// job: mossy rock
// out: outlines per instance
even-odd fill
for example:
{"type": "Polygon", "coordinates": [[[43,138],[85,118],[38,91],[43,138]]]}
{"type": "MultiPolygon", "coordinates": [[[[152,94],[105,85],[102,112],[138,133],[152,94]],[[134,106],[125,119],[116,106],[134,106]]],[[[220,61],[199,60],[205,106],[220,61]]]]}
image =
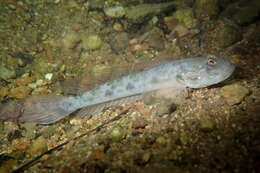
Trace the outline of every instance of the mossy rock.
{"type": "Polygon", "coordinates": [[[219,7],[218,0],[196,0],[195,7],[195,11],[196,17],[198,17],[200,19],[209,19],[218,15],[219,11],[219,7]]]}
{"type": "Polygon", "coordinates": [[[83,38],[82,43],[83,48],[87,50],[92,50],[99,49],[101,46],[103,42],[102,42],[101,38],[97,35],[91,35],[85,38],[83,38]]]}
{"type": "Polygon", "coordinates": [[[223,24],[225,25],[220,25],[218,29],[217,30],[217,38],[218,42],[221,47],[227,47],[241,40],[242,38],[242,33],[240,28],[238,27],[233,26],[228,24],[223,24]]]}
{"type": "Polygon", "coordinates": [[[191,8],[185,8],[183,9],[177,10],[173,15],[173,17],[179,21],[179,22],[183,24],[188,28],[192,28],[196,26],[197,22],[197,21],[194,17],[193,9],[191,8]]]}

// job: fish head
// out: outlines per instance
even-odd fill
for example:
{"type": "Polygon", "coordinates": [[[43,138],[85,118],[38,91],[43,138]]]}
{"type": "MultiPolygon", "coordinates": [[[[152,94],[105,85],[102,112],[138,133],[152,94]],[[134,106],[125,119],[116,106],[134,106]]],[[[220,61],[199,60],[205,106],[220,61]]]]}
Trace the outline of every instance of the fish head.
{"type": "Polygon", "coordinates": [[[192,58],[185,62],[187,64],[183,64],[182,67],[181,73],[177,75],[178,80],[185,85],[190,88],[201,88],[210,86],[221,82],[228,78],[233,72],[235,68],[236,67],[232,64],[226,59],[213,55],[208,55],[204,57],[202,57],[192,58]]]}

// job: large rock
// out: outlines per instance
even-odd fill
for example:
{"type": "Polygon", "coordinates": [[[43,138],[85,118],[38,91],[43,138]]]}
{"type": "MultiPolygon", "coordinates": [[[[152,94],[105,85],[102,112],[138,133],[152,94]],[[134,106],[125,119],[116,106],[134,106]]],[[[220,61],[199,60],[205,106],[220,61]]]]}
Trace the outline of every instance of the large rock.
{"type": "Polygon", "coordinates": [[[240,85],[236,84],[231,84],[233,85],[228,85],[223,87],[222,89],[221,87],[221,93],[222,95],[226,100],[229,105],[233,105],[238,104],[249,94],[249,90],[246,88],[240,85]]]}
{"type": "Polygon", "coordinates": [[[0,66],[0,78],[4,80],[9,80],[7,79],[15,78],[16,77],[16,73],[14,69],[10,68],[5,67],[7,66],[1,65],[0,66]]]}

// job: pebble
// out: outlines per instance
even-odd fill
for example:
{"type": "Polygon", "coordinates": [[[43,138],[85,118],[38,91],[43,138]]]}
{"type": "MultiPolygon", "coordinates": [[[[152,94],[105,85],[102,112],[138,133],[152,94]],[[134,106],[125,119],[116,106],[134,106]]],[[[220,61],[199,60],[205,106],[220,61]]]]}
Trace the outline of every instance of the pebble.
{"type": "Polygon", "coordinates": [[[118,31],[123,31],[123,25],[119,23],[115,23],[113,26],[113,28],[114,30],[120,32],[118,31]]]}
{"type": "Polygon", "coordinates": [[[21,99],[25,98],[31,93],[32,89],[30,87],[26,86],[19,86],[19,87],[11,89],[10,93],[11,95],[11,97],[19,99],[21,99]]]}
{"type": "Polygon", "coordinates": [[[157,137],[159,138],[156,138],[156,143],[162,145],[168,144],[167,143],[167,139],[165,137],[161,136],[157,137]]]}
{"type": "Polygon", "coordinates": [[[175,111],[176,110],[176,106],[171,100],[162,98],[161,99],[157,99],[156,103],[157,102],[158,103],[156,109],[156,114],[157,116],[161,116],[167,114],[169,114],[175,111]]]}
{"type": "Polygon", "coordinates": [[[188,133],[184,131],[183,130],[180,134],[180,137],[179,138],[181,143],[185,145],[186,144],[188,143],[189,139],[188,133]]]}
{"type": "Polygon", "coordinates": [[[226,101],[229,105],[233,105],[241,103],[242,100],[249,94],[249,90],[246,88],[238,84],[231,84],[233,85],[228,85],[223,87],[222,89],[221,87],[221,93],[223,97],[224,97],[226,101]]]}
{"type": "Polygon", "coordinates": [[[76,47],[76,45],[80,42],[80,38],[78,34],[75,32],[70,32],[66,34],[62,41],[63,41],[63,45],[65,49],[66,50],[68,51],[76,47]]]}
{"type": "Polygon", "coordinates": [[[6,80],[11,79],[16,77],[16,73],[14,69],[8,68],[2,65],[0,65],[0,78],[4,80],[6,80]]]}
{"type": "Polygon", "coordinates": [[[123,128],[119,126],[117,126],[115,127],[111,130],[109,134],[109,139],[110,137],[111,141],[116,142],[118,142],[122,140],[125,136],[125,132],[123,128]]]}
{"type": "Polygon", "coordinates": [[[16,79],[16,81],[15,81],[17,85],[26,85],[35,81],[35,79],[36,78],[27,76],[25,77],[16,79]]]}
{"type": "Polygon", "coordinates": [[[103,42],[102,42],[101,38],[97,35],[90,35],[92,36],[88,36],[84,38],[83,37],[82,43],[82,47],[87,50],[92,50],[99,49],[101,46],[103,42]]]}
{"type": "Polygon", "coordinates": [[[42,153],[48,150],[47,142],[45,138],[41,136],[42,137],[37,138],[33,143],[31,146],[31,147],[28,152],[31,155],[37,155],[42,153]]]}
{"type": "Polygon", "coordinates": [[[180,9],[176,11],[173,15],[174,18],[176,19],[181,23],[185,25],[185,27],[190,28],[192,28],[196,26],[197,22],[198,21],[194,18],[193,9],[191,8],[183,8],[185,9],[180,9]]]}
{"type": "Polygon", "coordinates": [[[128,47],[129,43],[129,38],[128,33],[124,32],[119,32],[121,33],[118,33],[115,35],[113,41],[112,39],[110,44],[113,50],[118,51],[118,52],[121,51],[125,50],[128,47]]]}
{"type": "Polygon", "coordinates": [[[104,11],[106,15],[107,16],[111,18],[119,18],[123,17],[126,13],[125,9],[121,6],[112,6],[114,7],[109,7],[104,9],[104,11]]]}
{"type": "Polygon", "coordinates": [[[145,128],[145,126],[149,125],[148,124],[148,123],[145,119],[141,117],[137,117],[133,122],[132,126],[134,129],[145,128]]]}
{"type": "Polygon", "coordinates": [[[8,95],[9,91],[9,89],[5,87],[4,87],[0,89],[0,98],[3,98],[8,95]]]}
{"type": "Polygon", "coordinates": [[[201,120],[200,123],[200,129],[203,131],[208,132],[212,131],[215,125],[213,121],[209,119],[203,119],[205,120],[201,120]]]}
{"type": "Polygon", "coordinates": [[[142,157],[142,161],[143,163],[147,163],[150,159],[151,157],[151,153],[149,152],[145,152],[147,153],[144,153],[142,157]]]}
{"type": "Polygon", "coordinates": [[[48,73],[45,75],[45,79],[51,80],[53,76],[53,73],[48,73]]]}

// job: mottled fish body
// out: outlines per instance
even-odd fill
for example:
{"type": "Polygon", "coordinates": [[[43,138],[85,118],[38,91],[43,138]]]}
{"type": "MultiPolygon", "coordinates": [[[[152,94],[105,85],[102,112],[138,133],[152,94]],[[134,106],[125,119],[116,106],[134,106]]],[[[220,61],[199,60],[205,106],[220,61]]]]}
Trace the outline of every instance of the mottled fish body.
{"type": "MultiPolygon", "coordinates": [[[[141,99],[139,96],[145,93],[166,88],[173,88],[179,91],[188,87],[191,88],[201,88],[216,84],[224,80],[230,76],[234,70],[234,66],[225,59],[212,55],[206,55],[208,56],[183,59],[167,62],[150,69],[137,73],[128,75],[118,79],[107,82],[97,87],[78,96],[70,97],[56,96],[53,100],[51,97],[47,96],[37,102],[37,97],[24,102],[24,111],[20,117],[20,121],[33,121],[42,124],[48,124],[53,123],[63,118],[67,115],[81,108],[89,108],[88,114],[100,112],[103,108],[119,103],[115,101],[121,98],[126,98],[123,102],[127,102],[127,98],[138,96],[130,101],[141,99]]],[[[0,120],[3,114],[0,107],[0,120]]]]}

